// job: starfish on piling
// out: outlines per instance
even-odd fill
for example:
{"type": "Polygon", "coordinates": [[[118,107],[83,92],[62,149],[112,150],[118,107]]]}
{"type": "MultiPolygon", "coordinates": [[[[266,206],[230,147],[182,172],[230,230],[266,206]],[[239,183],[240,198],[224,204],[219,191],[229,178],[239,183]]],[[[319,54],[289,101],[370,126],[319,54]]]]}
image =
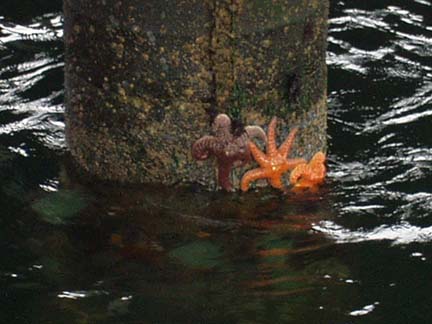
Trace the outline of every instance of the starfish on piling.
{"type": "Polygon", "coordinates": [[[300,164],[294,168],[290,175],[290,184],[294,186],[294,190],[299,189],[314,189],[323,182],[326,175],[325,158],[326,160],[325,153],[319,152],[314,155],[309,163],[304,163],[300,164]]]}
{"type": "Polygon", "coordinates": [[[249,148],[253,156],[260,166],[261,167],[246,172],[241,181],[241,191],[247,191],[251,182],[265,177],[273,188],[283,189],[283,184],[281,178],[284,173],[294,168],[298,165],[307,162],[303,159],[288,159],[287,157],[289,153],[298,129],[294,128],[289,134],[285,141],[277,149],[276,140],[276,128],[277,118],[273,117],[269,125],[267,138],[268,136],[267,149],[266,154],[261,151],[251,140],[249,143],[249,148]]]}
{"type": "Polygon", "coordinates": [[[194,159],[202,161],[207,159],[212,156],[216,158],[218,170],[218,184],[227,191],[232,191],[233,187],[229,177],[231,172],[232,168],[247,165],[252,159],[248,145],[249,139],[255,137],[261,138],[265,143],[266,139],[266,135],[260,126],[246,126],[243,133],[236,137],[232,132],[232,125],[231,120],[227,114],[218,114],[215,119],[212,126],[213,135],[207,135],[197,140],[192,146],[192,155],[194,159]]]}

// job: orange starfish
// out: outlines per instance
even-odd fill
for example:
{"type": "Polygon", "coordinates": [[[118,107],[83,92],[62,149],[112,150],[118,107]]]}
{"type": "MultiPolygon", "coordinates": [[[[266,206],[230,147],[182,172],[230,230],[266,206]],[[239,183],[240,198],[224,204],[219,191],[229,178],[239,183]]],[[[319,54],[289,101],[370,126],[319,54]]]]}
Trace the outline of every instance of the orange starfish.
{"type": "Polygon", "coordinates": [[[294,189],[298,189],[315,188],[323,182],[326,175],[325,158],[326,160],[325,154],[321,152],[317,152],[313,157],[309,163],[302,163],[295,167],[291,173],[290,178],[290,182],[294,187],[294,189]]]}
{"type": "Polygon", "coordinates": [[[249,141],[249,148],[253,156],[260,166],[260,168],[247,171],[241,181],[241,191],[247,191],[251,182],[265,177],[273,188],[283,189],[283,185],[281,177],[284,173],[302,163],[307,162],[303,159],[289,159],[287,158],[298,129],[294,128],[283,143],[277,149],[276,142],[276,125],[277,121],[276,117],[273,117],[269,125],[268,132],[267,153],[263,153],[252,141],[249,141]]]}

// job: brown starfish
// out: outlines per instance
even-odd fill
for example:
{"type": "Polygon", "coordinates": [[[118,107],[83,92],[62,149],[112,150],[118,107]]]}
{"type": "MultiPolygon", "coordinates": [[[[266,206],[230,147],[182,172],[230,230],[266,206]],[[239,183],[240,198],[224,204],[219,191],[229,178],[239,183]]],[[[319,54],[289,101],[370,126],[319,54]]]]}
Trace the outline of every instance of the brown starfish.
{"type": "Polygon", "coordinates": [[[237,137],[232,134],[231,120],[227,114],[218,114],[215,119],[212,126],[212,131],[214,135],[207,135],[197,140],[192,146],[192,156],[197,160],[205,160],[212,156],[216,158],[218,169],[218,184],[224,189],[231,192],[233,189],[229,176],[233,167],[243,166],[252,160],[250,150],[248,146],[249,138],[256,137],[261,138],[265,143],[266,139],[266,135],[260,126],[246,126],[243,133],[237,137]]]}
{"type": "Polygon", "coordinates": [[[283,189],[281,178],[284,173],[302,163],[307,162],[303,159],[289,159],[287,158],[298,129],[294,128],[278,149],[276,143],[276,126],[277,120],[274,116],[269,124],[268,133],[267,151],[265,155],[251,140],[249,143],[249,148],[253,156],[260,166],[260,168],[247,171],[241,181],[241,191],[247,191],[251,182],[261,178],[267,178],[271,186],[279,189],[283,189]]]}

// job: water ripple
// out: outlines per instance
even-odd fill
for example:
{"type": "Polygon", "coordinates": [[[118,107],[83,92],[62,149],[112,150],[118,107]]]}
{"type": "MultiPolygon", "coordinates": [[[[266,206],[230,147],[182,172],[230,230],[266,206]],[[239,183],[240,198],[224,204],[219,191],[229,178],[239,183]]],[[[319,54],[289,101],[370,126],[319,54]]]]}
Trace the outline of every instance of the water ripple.
{"type": "Polygon", "coordinates": [[[5,22],[4,18],[0,17],[0,44],[6,45],[10,43],[23,40],[38,41],[56,41],[63,37],[62,21],[63,19],[61,15],[57,14],[46,14],[38,19],[41,20],[26,26],[5,22]]]}
{"type": "Polygon", "coordinates": [[[348,229],[329,221],[324,221],[312,227],[314,230],[325,234],[325,235],[339,243],[355,243],[369,241],[386,240],[391,241],[392,245],[408,244],[416,242],[432,242],[432,226],[424,227],[414,226],[407,222],[401,222],[395,225],[383,225],[368,231],[364,230],[352,231],[348,229]]]}
{"type": "Polygon", "coordinates": [[[59,14],[47,14],[36,18],[27,25],[8,22],[1,16],[0,21],[0,50],[2,66],[0,70],[0,135],[8,135],[10,139],[17,138],[17,144],[22,145],[23,137],[18,138],[18,134],[29,133],[47,147],[55,149],[65,148],[63,114],[63,62],[62,42],[63,32],[63,17],[59,14]]]}
{"type": "Polygon", "coordinates": [[[432,36],[429,16],[422,9],[430,9],[431,2],[420,0],[413,6],[393,4],[372,10],[364,10],[350,7],[351,2],[338,3],[339,16],[330,19],[328,61],[330,75],[329,122],[331,140],[333,157],[329,166],[329,176],[338,186],[334,193],[335,200],[334,205],[342,219],[318,224],[314,228],[340,243],[376,240],[389,240],[396,244],[408,244],[414,242],[432,242],[432,191],[429,186],[432,179],[432,143],[429,126],[432,119],[432,62],[430,58],[432,36]]]}

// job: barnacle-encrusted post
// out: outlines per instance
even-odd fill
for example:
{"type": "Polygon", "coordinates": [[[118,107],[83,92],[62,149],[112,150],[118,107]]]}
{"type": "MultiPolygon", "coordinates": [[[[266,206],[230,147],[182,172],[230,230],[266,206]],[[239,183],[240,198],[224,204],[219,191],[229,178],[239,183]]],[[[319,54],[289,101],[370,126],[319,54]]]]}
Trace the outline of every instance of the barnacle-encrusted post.
{"type": "MultiPolygon", "coordinates": [[[[185,182],[199,182],[215,188],[215,170],[209,163],[197,169],[190,150],[191,144],[197,139],[210,132],[214,117],[220,113],[226,113],[239,125],[267,125],[273,115],[277,115],[284,130],[290,129],[284,123],[302,127],[293,155],[309,158],[313,152],[326,150],[326,75],[325,60],[328,0],[267,0],[257,1],[235,0],[64,0],[64,16],[66,108],[66,138],[72,157],[82,169],[102,179],[124,182],[144,182],[174,184],[185,182]]],[[[234,185],[238,186],[241,170],[234,173],[234,185]]]]}

